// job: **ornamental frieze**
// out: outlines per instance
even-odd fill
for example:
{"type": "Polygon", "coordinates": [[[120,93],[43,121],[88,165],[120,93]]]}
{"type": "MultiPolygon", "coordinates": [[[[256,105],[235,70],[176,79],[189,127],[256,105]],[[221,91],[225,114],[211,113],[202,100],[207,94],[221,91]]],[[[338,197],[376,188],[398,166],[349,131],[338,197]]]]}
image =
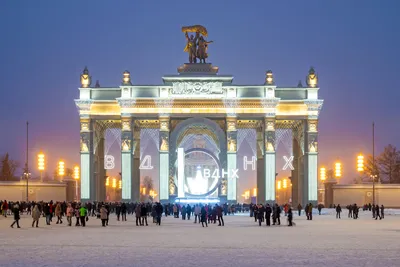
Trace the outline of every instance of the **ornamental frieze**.
{"type": "Polygon", "coordinates": [[[223,82],[173,82],[172,93],[172,94],[177,95],[190,95],[211,94],[223,94],[222,83],[223,82]]]}

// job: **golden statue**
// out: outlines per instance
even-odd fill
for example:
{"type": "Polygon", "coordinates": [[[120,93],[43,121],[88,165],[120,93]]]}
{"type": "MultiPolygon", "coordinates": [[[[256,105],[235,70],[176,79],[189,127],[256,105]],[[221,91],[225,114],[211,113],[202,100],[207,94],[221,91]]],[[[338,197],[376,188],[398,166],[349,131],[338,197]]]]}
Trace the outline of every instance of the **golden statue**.
{"type": "Polygon", "coordinates": [[[89,72],[86,66],[83,72],[83,73],[80,78],[81,78],[81,84],[82,88],[88,88],[90,86],[91,82],[91,77],[89,76],[89,72]]]}
{"type": "Polygon", "coordinates": [[[197,58],[199,58],[201,63],[205,63],[205,60],[208,56],[207,52],[208,44],[213,42],[211,41],[207,41],[203,38],[208,36],[207,30],[204,26],[200,25],[196,25],[192,26],[188,26],[182,27],[182,32],[184,32],[186,37],[187,43],[183,51],[189,53],[189,63],[197,63],[197,58]],[[189,37],[188,32],[195,32],[196,34],[195,36],[191,35],[189,37]]]}
{"type": "Polygon", "coordinates": [[[318,77],[313,67],[311,67],[309,71],[309,73],[307,77],[307,80],[306,81],[308,86],[311,87],[317,87],[318,83],[318,77]]]}
{"type": "Polygon", "coordinates": [[[83,136],[80,141],[81,152],[87,152],[89,151],[88,146],[87,138],[86,140],[83,136]]]}
{"type": "Polygon", "coordinates": [[[131,146],[130,147],[131,141],[127,138],[126,137],[123,141],[122,146],[122,150],[125,151],[129,151],[131,146]]]}
{"type": "Polygon", "coordinates": [[[228,141],[228,152],[236,152],[236,144],[235,140],[234,140],[231,138],[229,138],[228,141]]]}
{"type": "Polygon", "coordinates": [[[275,151],[274,150],[274,148],[272,142],[268,142],[267,140],[266,145],[266,151],[271,152],[275,151]]]}
{"type": "Polygon", "coordinates": [[[160,148],[161,151],[168,151],[169,147],[167,137],[162,137],[160,148]]]}

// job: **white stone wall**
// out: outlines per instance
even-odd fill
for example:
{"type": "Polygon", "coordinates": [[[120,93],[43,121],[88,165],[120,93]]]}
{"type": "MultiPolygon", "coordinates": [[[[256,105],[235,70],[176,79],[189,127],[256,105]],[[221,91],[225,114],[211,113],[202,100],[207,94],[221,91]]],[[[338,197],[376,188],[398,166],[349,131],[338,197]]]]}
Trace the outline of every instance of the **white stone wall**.
{"type": "MultiPolygon", "coordinates": [[[[58,201],[65,201],[67,188],[66,184],[62,183],[41,183],[36,182],[32,183],[29,183],[28,192],[29,201],[51,201],[49,200],[58,201]]],[[[26,182],[0,182],[0,199],[10,201],[26,201],[26,182]]]]}
{"type": "MultiPolygon", "coordinates": [[[[367,203],[373,203],[372,191],[372,185],[366,184],[368,185],[362,184],[364,185],[333,185],[333,203],[342,205],[340,206],[345,206],[356,203],[357,205],[361,206],[367,203]]],[[[380,205],[384,205],[386,207],[400,208],[400,185],[387,185],[377,184],[375,188],[375,200],[376,204],[380,205]]]]}

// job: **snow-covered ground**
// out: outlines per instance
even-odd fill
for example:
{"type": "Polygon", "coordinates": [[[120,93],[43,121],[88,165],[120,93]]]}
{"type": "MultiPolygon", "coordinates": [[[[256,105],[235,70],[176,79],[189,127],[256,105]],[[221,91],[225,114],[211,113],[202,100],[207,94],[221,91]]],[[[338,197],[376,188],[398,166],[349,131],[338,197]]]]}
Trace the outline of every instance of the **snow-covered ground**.
{"type": "MultiPolygon", "coordinates": [[[[346,209],[342,214],[342,220],[336,220],[331,210],[327,209],[322,216],[314,215],[313,221],[308,221],[303,217],[295,217],[296,227],[281,226],[259,227],[249,216],[224,216],[226,227],[214,225],[204,228],[192,221],[163,217],[162,227],[158,227],[149,220],[149,227],[135,227],[134,216],[128,216],[128,222],[117,222],[114,216],[111,218],[109,227],[102,228],[98,219],[90,218],[87,228],[69,227],[64,224],[46,226],[42,217],[38,228],[30,228],[31,219],[25,215],[21,221],[21,229],[9,228],[13,218],[0,218],[0,267],[35,266],[89,266],[136,266],[140,267],[155,266],[159,267],[218,266],[240,267],[255,266],[371,266],[400,266],[400,216],[387,216],[384,220],[372,221],[370,213],[362,212],[359,220],[348,219],[346,209]]],[[[286,223],[284,215],[281,222],[286,223]]]]}

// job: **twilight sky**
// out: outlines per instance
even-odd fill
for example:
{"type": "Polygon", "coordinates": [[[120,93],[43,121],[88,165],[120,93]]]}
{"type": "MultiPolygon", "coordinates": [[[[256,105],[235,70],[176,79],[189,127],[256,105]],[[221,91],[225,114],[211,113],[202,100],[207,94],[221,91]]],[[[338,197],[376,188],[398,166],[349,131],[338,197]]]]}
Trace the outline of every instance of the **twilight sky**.
{"type": "Polygon", "coordinates": [[[320,165],[331,167],[337,158],[343,162],[343,181],[351,181],[355,174],[355,157],[360,152],[371,153],[371,123],[376,122],[376,150],[380,153],[385,145],[391,143],[400,147],[399,99],[400,43],[400,1],[393,0],[379,1],[366,0],[350,1],[203,1],[199,2],[177,1],[26,1],[3,1],[0,10],[0,91],[0,154],[7,152],[23,164],[25,155],[25,121],[30,121],[30,143],[29,158],[36,168],[36,154],[41,149],[47,154],[49,174],[55,169],[57,160],[64,159],[69,167],[79,162],[79,117],[73,100],[78,97],[79,76],[86,64],[94,81],[99,79],[101,86],[119,86],[124,69],[130,70],[133,84],[161,84],[162,75],[176,73],[176,67],[187,61],[187,55],[183,51],[185,40],[180,26],[201,24],[208,28],[209,40],[214,40],[209,50],[211,63],[220,67],[220,74],[233,74],[235,84],[263,84],[265,70],[272,69],[277,86],[296,86],[300,79],[304,82],[309,67],[314,66],[319,75],[320,96],[325,102],[320,118],[319,137],[320,165]]]}

